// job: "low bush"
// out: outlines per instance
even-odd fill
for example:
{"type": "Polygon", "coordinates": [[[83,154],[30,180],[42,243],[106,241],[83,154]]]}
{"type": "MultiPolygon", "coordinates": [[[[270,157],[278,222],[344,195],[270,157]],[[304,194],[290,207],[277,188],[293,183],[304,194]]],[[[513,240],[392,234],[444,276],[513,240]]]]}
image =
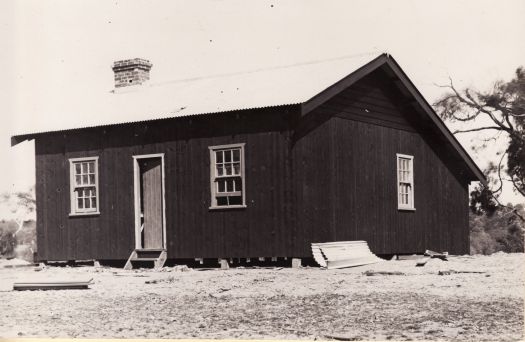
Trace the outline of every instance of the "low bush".
{"type": "Polygon", "coordinates": [[[522,205],[510,206],[508,207],[498,207],[492,214],[482,213],[483,214],[470,213],[470,254],[490,254],[501,251],[509,253],[520,252],[524,253],[524,239],[525,223],[517,216],[512,212],[516,209],[522,217],[525,217],[525,211],[522,205]]]}
{"type": "Polygon", "coordinates": [[[17,232],[19,226],[13,221],[0,221],[0,257],[7,258],[17,257],[25,260],[32,261],[32,255],[35,250],[36,252],[36,225],[34,220],[24,222],[22,229],[17,232]]]}

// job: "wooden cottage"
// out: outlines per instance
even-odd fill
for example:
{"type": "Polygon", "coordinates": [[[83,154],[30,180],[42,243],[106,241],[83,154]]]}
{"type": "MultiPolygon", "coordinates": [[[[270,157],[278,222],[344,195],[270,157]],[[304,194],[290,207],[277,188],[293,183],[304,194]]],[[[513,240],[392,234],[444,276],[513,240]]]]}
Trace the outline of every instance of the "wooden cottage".
{"type": "Polygon", "coordinates": [[[485,182],[483,174],[390,55],[383,54],[376,57],[360,56],[343,60],[159,84],[149,81],[151,63],[140,58],[114,63],[115,89],[111,91],[100,90],[100,100],[92,109],[88,100],[82,110],[93,110],[107,121],[82,124],[82,128],[62,129],[12,136],[12,145],[35,139],[38,261],[99,259],[104,260],[127,260],[132,255],[157,260],[161,253],[167,259],[210,258],[311,257],[310,243],[346,240],[365,240],[375,254],[397,254],[420,253],[427,249],[463,254],[469,252],[468,186],[471,181],[485,182]]]}

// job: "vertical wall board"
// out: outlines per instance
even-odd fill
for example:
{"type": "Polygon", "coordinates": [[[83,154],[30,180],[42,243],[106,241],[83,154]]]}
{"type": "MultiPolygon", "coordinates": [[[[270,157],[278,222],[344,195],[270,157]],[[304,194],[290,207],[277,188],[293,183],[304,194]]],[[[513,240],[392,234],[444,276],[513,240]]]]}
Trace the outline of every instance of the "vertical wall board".
{"type": "Polygon", "coordinates": [[[47,215],[46,199],[45,198],[47,193],[46,182],[47,178],[46,177],[45,171],[47,167],[47,160],[43,155],[39,154],[41,145],[35,141],[35,177],[36,181],[35,188],[36,204],[37,202],[36,210],[36,214],[37,254],[37,261],[43,260],[47,260],[48,256],[48,235],[47,224],[48,220],[47,215]]]}

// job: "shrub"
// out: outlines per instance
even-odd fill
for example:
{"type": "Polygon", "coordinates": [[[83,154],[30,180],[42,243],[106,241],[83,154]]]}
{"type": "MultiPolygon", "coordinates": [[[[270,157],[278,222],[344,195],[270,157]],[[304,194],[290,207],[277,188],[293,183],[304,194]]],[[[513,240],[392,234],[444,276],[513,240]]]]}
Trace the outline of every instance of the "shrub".
{"type": "Polygon", "coordinates": [[[507,207],[500,207],[491,214],[483,213],[470,213],[470,254],[491,254],[500,251],[509,253],[518,252],[524,252],[524,238],[525,224],[520,218],[513,214],[512,210],[518,210],[523,217],[525,213],[522,205],[511,206],[507,207]]]}
{"type": "Polygon", "coordinates": [[[0,257],[10,258],[15,256],[32,262],[32,255],[35,250],[36,252],[36,225],[35,221],[31,220],[23,223],[23,228],[16,233],[18,229],[17,223],[13,221],[0,221],[0,257]]]}
{"type": "Polygon", "coordinates": [[[14,253],[14,250],[16,246],[16,238],[14,235],[17,229],[16,223],[11,221],[0,221],[0,256],[7,257],[13,257],[14,253]]]}

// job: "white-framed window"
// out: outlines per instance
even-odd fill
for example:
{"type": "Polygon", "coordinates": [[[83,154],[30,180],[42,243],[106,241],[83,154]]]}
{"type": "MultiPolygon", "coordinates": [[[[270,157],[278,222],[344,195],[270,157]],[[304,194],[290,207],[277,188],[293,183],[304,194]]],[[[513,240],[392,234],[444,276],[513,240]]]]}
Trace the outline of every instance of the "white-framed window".
{"type": "Polygon", "coordinates": [[[245,143],[239,144],[212,146],[209,147],[210,153],[210,170],[211,204],[210,209],[235,208],[241,208],[246,207],[245,184],[244,148],[245,143]]]}
{"type": "Polygon", "coordinates": [[[414,201],[414,157],[410,155],[400,154],[396,154],[397,158],[397,174],[398,202],[398,209],[405,210],[415,210],[414,201]]]}
{"type": "Polygon", "coordinates": [[[98,168],[98,157],[87,157],[85,158],[73,158],[69,159],[70,165],[70,188],[71,208],[70,215],[86,215],[99,214],[98,168]]]}

